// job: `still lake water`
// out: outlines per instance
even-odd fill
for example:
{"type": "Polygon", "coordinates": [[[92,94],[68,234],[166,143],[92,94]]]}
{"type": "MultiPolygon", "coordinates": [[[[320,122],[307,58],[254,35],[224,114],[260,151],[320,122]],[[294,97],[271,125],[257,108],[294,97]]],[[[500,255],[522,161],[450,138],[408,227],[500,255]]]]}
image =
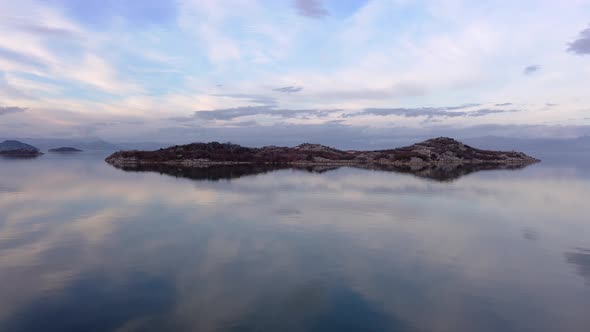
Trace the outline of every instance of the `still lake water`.
{"type": "Polygon", "coordinates": [[[149,172],[128,172],[106,165],[101,154],[84,153],[71,156],[49,154],[34,160],[0,160],[0,331],[454,331],[590,331],[590,171],[585,167],[541,163],[520,170],[479,171],[447,182],[401,173],[345,168],[321,172],[285,169],[261,173],[213,171],[210,176],[200,171],[189,178],[149,172]]]}

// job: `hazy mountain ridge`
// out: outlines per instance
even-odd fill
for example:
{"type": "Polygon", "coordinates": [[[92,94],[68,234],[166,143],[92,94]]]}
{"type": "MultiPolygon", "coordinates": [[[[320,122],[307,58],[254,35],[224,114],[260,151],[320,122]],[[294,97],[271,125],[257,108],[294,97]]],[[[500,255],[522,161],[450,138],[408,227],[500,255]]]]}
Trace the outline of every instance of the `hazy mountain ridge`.
{"type": "Polygon", "coordinates": [[[45,138],[18,138],[18,140],[35,146],[44,151],[51,149],[62,147],[75,147],[75,148],[87,151],[114,151],[121,148],[115,144],[99,139],[67,139],[45,138]]]}
{"type": "Polygon", "coordinates": [[[462,139],[467,143],[489,149],[504,149],[512,147],[528,153],[537,152],[590,152],[590,136],[583,136],[575,138],[517,138],[493,136],[486,136],[482,137],[478,137],[462,139]]]}
{"type": "MultiPolygon", "coordinates": [[[[495,150],[517,150],[525,153],[539,155],[554,153],[585,153],[590,154],[590,136],[584,136],[573,138],[523,138],[499,136],[461,137],[457,138],[464,143],[484,149],[495,150]]],[[[17,140],[37,147],[42,151],[64,146],[69,146],[88,151],[107,151],[130,150],[154,150],[178,144],[178,142],[120,142],[97,138],[61,139],[53,138],[0,138],[0,141],[7,140],[17,140]]],[[[375,141],[357,142],[351,147],[344,143],[333,142],[329,139],[318,140],[324,144],[327,142],[336,148],[342,150],[354,149],[379,150],[389,147],[399,147],[409,145],[413,142],[427,139],[427,137],[401,137],[393,136],[388,139],[383,138],[375,141]]],[[[227,139],[211,137],[210,141],[227,141],[227,139]]],[[[291,145],[282,141],[277,137],[277,145],[291,145]]],[[[263,147],[259,144],[246,142],[251,146],[263,147]]]]}

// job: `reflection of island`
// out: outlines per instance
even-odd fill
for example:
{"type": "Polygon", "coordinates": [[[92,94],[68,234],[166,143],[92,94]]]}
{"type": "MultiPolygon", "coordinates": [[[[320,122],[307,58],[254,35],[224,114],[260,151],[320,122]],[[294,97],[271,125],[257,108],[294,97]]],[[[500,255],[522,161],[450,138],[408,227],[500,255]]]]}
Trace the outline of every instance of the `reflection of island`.
{"type": "MultiPolygon", "coordinates": [[[[115,167],[125,171],[146,172],[155,172],[176,177],[181,177],[196,180],[207,180],[214,181],[226,179],[233,179],[246,176],[261,174],[283,169],[293,169],[316,173],[323,173],[341,168],[343,166],[299,165],[291,165],[285,164],[279,165],[257,164],[217,165],[212,165],[197,167],[190,167],[153,163],[155,164],[114,165],[115,167]]],[[[527,165],[496,165],[492,164],[476,165],[450,165],[411,167],[400,166],[358,165],[346,166],[379,171],[410,174],[418,177],[442,182],[455,180],[465,175],[482,170],[509,169],[516,169],[525,167],[527,165]]]]}
{"type": "Polygon", "coordinates": [[[496,170],[515,170],[524,168],[530,164],[442,164],[440,165],[419,165],[397,166],[373,165],[369,167],[363,167],[363,168],[409,174],[422,178],[434,180],[443,182],[456,180],[463,176],[479,171],[496,170]]]}
{"type": "Polygon", "coordinates": [[[287,168],[278,166],[249,164],[237,165],[223,165],[196,167],[186,167],[163,164],[142,164],[138,165],[122,165],[124,166],[115,165],[115,167],[125,171],[138,172],[155,172],[172,176],[186,178],[196,180],[207,180],[211,181],[226,180],[270,172],[276,170],[287,168]]]}
{"type": "Polygon", "coordinates": [[[196,167],[186,167],[163,164],[142,164],[138,165],[134,165],[114,166],[117,168],[125,171],[136,172],[155,172],[175,177],[179,177],[197,180],[207,180],[211,181],[226,180],[266,173],[283,169],[295,169],[315,173],[322,173],[337,169],[340,167],[314,166],[306,166],[296,167],[288,165],[243,164],[233,165],[215,165],[196,167]]]}

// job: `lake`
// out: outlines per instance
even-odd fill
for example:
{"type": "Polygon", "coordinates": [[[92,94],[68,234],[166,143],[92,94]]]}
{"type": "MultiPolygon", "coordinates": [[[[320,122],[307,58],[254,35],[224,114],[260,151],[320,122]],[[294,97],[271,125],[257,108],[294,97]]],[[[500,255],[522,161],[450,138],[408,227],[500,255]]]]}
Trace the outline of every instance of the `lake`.
{"type": "Polygon", "coordinates": [[[544,162],[521,169],[456,172],[448,177],[419,173],[349,168],[327,169],[226,169],[126,171],[105,164],[103,152],[71,155],[48,154],[31,160],[0,159],[0,331],[418,331],[552,331],[590,331],[590,169],[584,165],[544,162]]]}

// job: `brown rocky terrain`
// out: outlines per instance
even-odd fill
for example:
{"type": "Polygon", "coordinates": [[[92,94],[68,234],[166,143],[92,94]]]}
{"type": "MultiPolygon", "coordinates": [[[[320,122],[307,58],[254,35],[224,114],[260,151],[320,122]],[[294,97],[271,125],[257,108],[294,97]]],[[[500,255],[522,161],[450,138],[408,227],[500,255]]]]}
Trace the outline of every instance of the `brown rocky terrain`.
{"type": "Polygon", "coordinates": [[[509,151],[494,151],[478,149],[462,143],[451,138],[439,137],[405,147],[385,150],[363,151],[345,151],[317,144],[306,143],[293,147],[284,147],[270,146],[259,148],[251,148],[229,143],[195,143],[170,147],[153,151],[119,151],[106,158],[106,162],[113,165],[131,167],[144,164],[163,164],[187,167],[214,165],[262,164],[283,165],[342,165],[428,166],[452,164],[457,165],[518,165],[534,163],[540,161],[521,152],[509,151]]]}

